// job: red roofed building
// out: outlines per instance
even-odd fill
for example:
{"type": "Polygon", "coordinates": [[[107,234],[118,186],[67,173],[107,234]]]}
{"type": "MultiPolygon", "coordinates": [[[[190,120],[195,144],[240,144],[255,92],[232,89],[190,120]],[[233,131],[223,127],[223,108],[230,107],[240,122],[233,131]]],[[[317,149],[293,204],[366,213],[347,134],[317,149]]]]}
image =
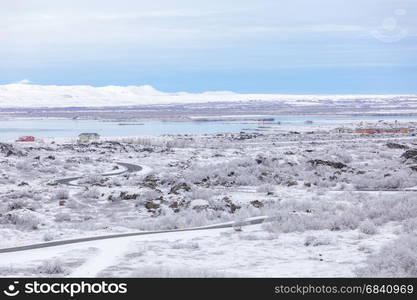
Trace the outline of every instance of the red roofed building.
{"type": "Polygon", "coordinates": [[[31,136],[20,136],[22,137],[18,137],[20,138],[15,141],[17,142],[33,142],[35,141],[35,137],[31,136]]]}

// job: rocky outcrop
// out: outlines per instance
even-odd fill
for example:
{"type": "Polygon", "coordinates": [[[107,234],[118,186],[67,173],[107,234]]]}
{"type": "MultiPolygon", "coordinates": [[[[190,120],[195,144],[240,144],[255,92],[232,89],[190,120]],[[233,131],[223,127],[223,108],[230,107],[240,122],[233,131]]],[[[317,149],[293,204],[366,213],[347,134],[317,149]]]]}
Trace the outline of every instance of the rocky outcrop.
{"type": "Polygon", "coordinates": [[[314,166],[322,165],[326,166],[330,166],[330,167],[338,169],[342,169],[347,167],[348,166],[340,162],[325,161],[325,160],[316,159],[314,160],[309,160],[308,162],[314,166]]]}
{"type": "Polygon", "coordinates": [[[408,150],[404,152],[401,156],[402,157],[406,159],[410,159],[417,160],[417,150],[408,150]]]}
{"type": "Polygon", "coordinates": [[[4,154],[6,157],[13,156],[24,156],[24,153],[21,151],[16,149],[13,145],[4,143],[0,143],[0,153],[4,154]]]}
{"type": "Polygon", "coordinates": [[[187,184],[183,182],[184,183],[180,183],[173,186],[170,190],[169,194],[179,194],[179,192],[180,190],[189,191],[191,190],[191,187],[187,184]]]}
{"type": "Polygon", "coordinates": [[[387,142],[386,146],[391,149],[408,149],[409,147],[405,145],[394,143],[390,143],[392,142],[388,143],[387,142]]]}

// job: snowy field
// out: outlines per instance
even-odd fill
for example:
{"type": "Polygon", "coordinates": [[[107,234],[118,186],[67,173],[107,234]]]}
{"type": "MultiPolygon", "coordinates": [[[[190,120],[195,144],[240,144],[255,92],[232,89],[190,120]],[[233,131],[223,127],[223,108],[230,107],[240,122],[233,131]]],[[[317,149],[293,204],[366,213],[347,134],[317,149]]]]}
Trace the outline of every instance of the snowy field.
{"type": "Polygon", "coordinates": [[[23,251],[0,253],[0,276],[20,276],[199,277],[296,277],[417,276],[417,139],[413,122],[399,125],[413,129],[410,133],[391,133],[367,135],[352,133],[339,133],[332,129],[318,131],[227,134],[124,138],[110,138],[87,144],[80,144],[72,140],[61,139],[30,143],[0,143],[0,249],[78,238],[145,231],[176,230],[172,232],[91,241],[23,251]],[[229,222],[239,224],[246,219],[261,216],[271,218],[261,224],[189,231],[183,229],[229,222]],[[142,167],[133,171],[118,162],[142,167]],[[65,183],[59,179],[82,177],[65,183]]]}

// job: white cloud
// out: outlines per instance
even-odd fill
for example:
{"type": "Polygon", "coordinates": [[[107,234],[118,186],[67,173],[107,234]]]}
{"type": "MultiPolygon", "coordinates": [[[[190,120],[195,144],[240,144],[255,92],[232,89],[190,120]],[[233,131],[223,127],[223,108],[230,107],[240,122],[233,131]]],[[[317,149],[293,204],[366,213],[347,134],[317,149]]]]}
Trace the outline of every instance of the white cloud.
{"type": "MultiPolygon", "coordinates": [[[[366,62],[375,58],[366,56],[379,49],[382,45],[369,49],[363,45],[363,39],[371,43],[376,40],[371,33],[378,28],[386,17],[396,16],[399,25],[406,29],[409,37],[414,37],[417,26],[415,15],[415,2],[404,0],[373,0],[353,1],[331,0],[258,0],[231,0],[220,2],[197,0],[157,0],[149,1],[127,0],[112,1],[108,0],[79,0],[65,1],[39,0],[35,1],[21,0],[17,1],[5,1],[0,12],[0,58],[0,67],[15,65],[24,68],[33,64],[53,64],[102,60],[103,62],[123,59],[142,64],[160,61],[160,66],[177,59],[178,65],[189,65],[190,60],[198,61],[192,66],[204,69],[213,66],[224,66],[223,57],[228,57],[230,48],[234,51],[236,60],[242,65],[254,58],[265,57],[263,61],[256,60],[260,67],[271,66],[271,61],[277,62],[276,67],[286,63],[296,65],[300,59],[311,64],[321,64],[323,59],[329,59],[331,64],[338,63],[327,52],[336,43],[350,47],[361,46],[363,50],[360,56],[346,58],[335,51],[332,56],[340,56],[339,61],[366,62]],[[403,9],[407,14],[395,15],[395,9],[403,9]],[[299,58],[288,60],[293,53],[299,58]],[[210,56],[212,49],[216,50],[214,57],[210,56]],[[292,49],[293,44],[299,49],[292,49]]],[[[392,60],[392,52],[370,63],[399,63],[392,60]]],[[[395,60],[404,57],[408,56],[395,54],[395,60]]]]}

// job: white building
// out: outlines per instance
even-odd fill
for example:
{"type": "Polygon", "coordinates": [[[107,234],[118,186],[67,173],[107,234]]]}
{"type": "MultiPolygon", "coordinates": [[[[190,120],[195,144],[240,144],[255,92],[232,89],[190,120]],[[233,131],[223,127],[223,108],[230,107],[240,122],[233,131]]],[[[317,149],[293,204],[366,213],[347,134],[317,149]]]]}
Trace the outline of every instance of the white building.
{"type": "Polygon", "coordinates": [[[78,141],[84,143],[99,140],[100,136],[99,134],[95,133],[80,133],[78,137],[78,141]]]}

